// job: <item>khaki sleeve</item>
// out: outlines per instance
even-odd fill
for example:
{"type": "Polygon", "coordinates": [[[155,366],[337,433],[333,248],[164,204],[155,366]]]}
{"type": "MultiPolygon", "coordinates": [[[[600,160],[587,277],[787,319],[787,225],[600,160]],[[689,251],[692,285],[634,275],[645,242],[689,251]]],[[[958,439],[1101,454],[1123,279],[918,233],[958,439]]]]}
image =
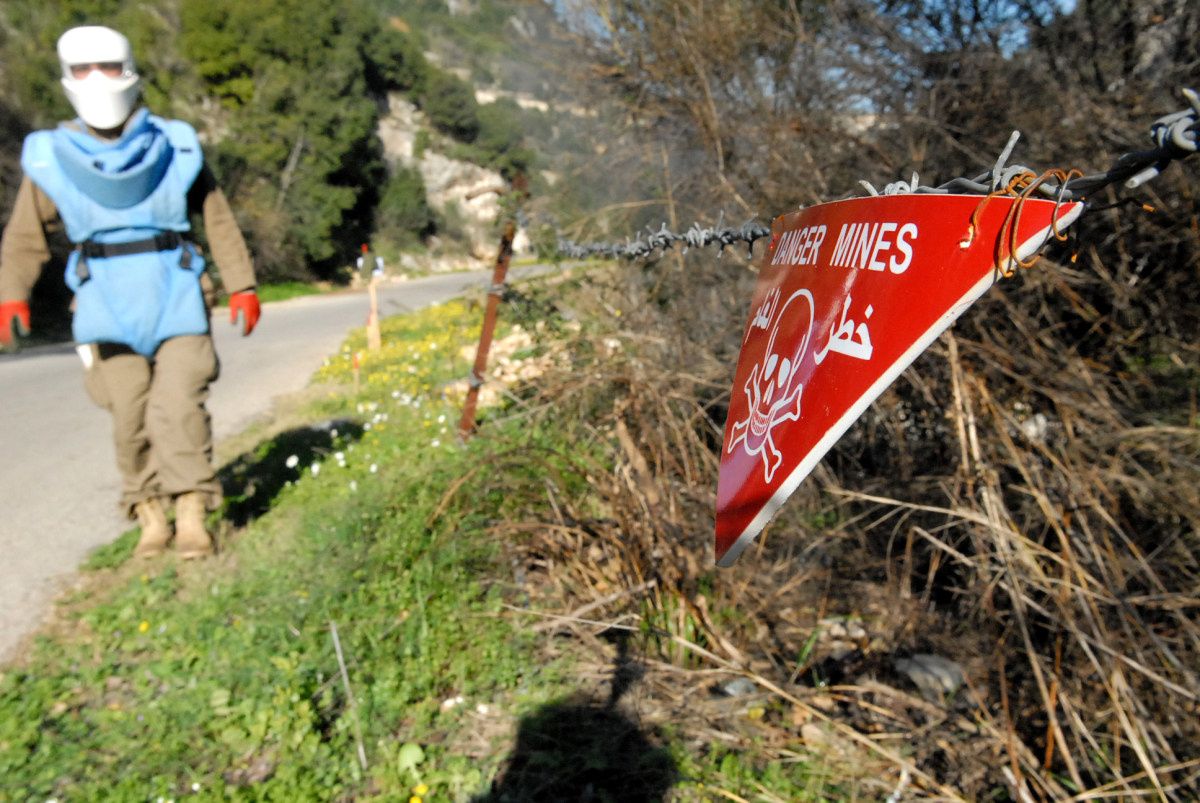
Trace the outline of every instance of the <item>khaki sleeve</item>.
{"type": "Polygon", "coordinates": [[[225,195],[208,169],[204,168],[193,186],[190,197],[201,212],[210,251],[226,293],[233,293],[253,288],[257,284],[253,264],[244,238],[225,195]]]}
{"type": "Polygon", "coordinates": [[[0,301],[26,301],[44,266],[51,256],[47,235],[61,230],[61,223],[57,209],[49,197],[26,176],[19,186],[12,213],[0,239],[0,301]]]}

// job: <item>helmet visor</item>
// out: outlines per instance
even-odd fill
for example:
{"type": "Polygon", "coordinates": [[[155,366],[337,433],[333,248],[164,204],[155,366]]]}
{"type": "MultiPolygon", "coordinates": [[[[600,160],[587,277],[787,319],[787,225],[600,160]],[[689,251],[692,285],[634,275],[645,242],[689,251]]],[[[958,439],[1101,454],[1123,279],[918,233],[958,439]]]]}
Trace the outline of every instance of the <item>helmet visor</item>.
{"type": "Polygon", "coordinates": [[[102,62],[71,64],[67,67],[72,78],[79,80],[86,78],[91,72],[96,71],[109,78],[121,78],[125,73],[125,64],[119,60],[102,62]]]}

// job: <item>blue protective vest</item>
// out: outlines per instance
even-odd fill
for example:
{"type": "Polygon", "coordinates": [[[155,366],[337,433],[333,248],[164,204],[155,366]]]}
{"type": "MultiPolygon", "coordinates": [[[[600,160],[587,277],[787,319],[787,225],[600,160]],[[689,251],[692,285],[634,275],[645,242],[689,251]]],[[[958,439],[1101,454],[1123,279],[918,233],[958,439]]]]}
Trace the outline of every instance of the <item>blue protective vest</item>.
{"type": "Polygon", "coordinates": [[[163,232],[189,232],[187,193],[204,164],[196,132],[185,122],[161,119],[142,109],[134,114],[120,139],[108,142],[65,126],[29,134],[24,143],[21,162],[27,176],[55,202],[69,239],[80,247],[71,252],[65,274],[66,283],[75,293],[73,336],[78,343],[113,342],[126,344],[143,355],[152,357],[161,342],[173,336],[208,333],[209,322],[200,282],[205,263],[195,246],[176,237],[160,238],[163,232]],[[103,256],[103,246],[144,241],[157,236],[170,247],[116,256],[103,256]]]}

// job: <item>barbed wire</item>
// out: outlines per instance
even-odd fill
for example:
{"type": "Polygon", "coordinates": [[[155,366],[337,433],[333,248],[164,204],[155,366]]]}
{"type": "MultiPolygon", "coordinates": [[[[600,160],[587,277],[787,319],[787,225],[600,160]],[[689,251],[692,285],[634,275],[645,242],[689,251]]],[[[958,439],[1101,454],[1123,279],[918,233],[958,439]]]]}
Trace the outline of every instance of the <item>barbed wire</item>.
{"type": "Polygon", "coordinates": [[[592,243],[582,244],[561,238],[556,242],[560,254],[572,259],[582,259],[592,257],[639,259],[648,258],[657,251],[665,251],[674,248],[678,244],[683,244],[685,254],[689,248],[698,248],[716,244],[722,253],[727,246],[744,242],[751,253],[756,240],[771,236],[770,228],[749,221],[738,228],[723,227],[719,224],[715,227],[702,227],[696,222],[682,234],[670,231],[664,222],[658,231],[648,230],[645,235],[623,243],[592,243]]]}
{"type": "MultiPolygon", "coordinates": [[[[1045,180],[1031,189],[1038,194],[1061,202],[1086,201],[1098,191],[1121,182],[1125,189],[1135,189],[1161,174],[1171,163],[1192,156],[1200,146],[1200,96],[1193,89],[1182,89],[1181,93],[1190,107],[1159,117],[1149,128],[1154,148],[1123,154],[1106,172],[1078,175],[1065,181],[1045,180]]],[[[622,243],[603,242],[581,243],[559,237],[556,247],[562,256],[572,259],[600,258],[645,259],[683,243],[684,250],[717,244],[721,252],[729,245],[745,242],[751,254],[756,241],[770,236],[770,228],[749,220],[739,228],[723,227],[720,222],[714,227],[703,227],[696,223],[682,233],[673,232],[665,225],[622,243]]],[[[908,180],[888,183],[881,192],[867,181],[859,182],[871,196],[906,194],[956,194],[987,195],[1000,192],[1022,176],[1037,175],[1036,171],[1019,164],[1007,165],[1020,135],[1014,130],[992,169],[973,178],[958,177],[935,187],[921,185],[917,172],[908,180]]]]}
{"type": "MultiPolygon", "coordinates": [[[[1155,146],[1148,150],[1125,153],[1105,172],[1078,176],[1060,184],[1046,182],[1037,188],[1038,194],[1063,201],[1086,200],[1097,191],[1117,183],[1123,183],[1124,189],[1135,189],[1161,174],[1174,161],[1181,160],[1197,152],[1200,141],[1200,95],[1189,88],[1180,91],[1189,104],[1188,108],[1161,117],[1150,126],[1150,137],[1155,146]]],[[[974,178],[957,178],[936,187],[921,186],[915,172],[910,183],[902,181],[886,185],[882,193],[866,182],[861,182],[871,195],[907,193],[958,194],[986,194],[1000,190],[1019,175],[1039,172],[1022,165],[1006,165],[1020,134],[1014,130],[993,169],[974,178]]]]}

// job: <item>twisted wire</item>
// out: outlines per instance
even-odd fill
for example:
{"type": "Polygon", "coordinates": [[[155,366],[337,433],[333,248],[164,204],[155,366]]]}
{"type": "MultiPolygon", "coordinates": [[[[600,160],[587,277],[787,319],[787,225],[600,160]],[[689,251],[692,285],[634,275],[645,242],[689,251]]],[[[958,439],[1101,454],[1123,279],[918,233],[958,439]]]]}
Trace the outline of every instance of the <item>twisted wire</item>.
{"type": "MultiPolygon", "coordinates": [[[[1063,202],[1084,201],[1101,189],[1121,182],[1125,189],[1135,189],[1161,174],[1172,162],[1184,159],[1197,152],[1200,142],[1200,96],[1192,89],[1182,89],[1182,93],[1190,107],[1158,118],[1150,127],[1150,137],[1155,147],[1123,154],[1107,171],[1084,175],[1075,170],[1067,180],[1058,182],[1046,181],[1036,187],[1037,194],[1063,202]]],[[[896,182],[886,185],[882,193],[866,182],[861,182],[871,195],[906,193],[947,194],[989,194],[1010,185],[1015,177],[1038,172],[1022,165],[1007,166],[1007,161],[1019,137],[1019,132],[1014,131],[992,170],[972,178],[956,178],[936,187],[921,186],[914,172],[911,182],[896,182]]]]}
{"type": "Polygon", "coordinates": [[[682,243],[684,254],[689,249],[717,245],[722,253],[726,247],[743,242],[751,253],[755,241],[771,236],[769,228],[750,221],[737,228],[725,227],[703,227],[695,223],[683,233],[672,232],[664,223],[658,231],[647,230],[646,234],[624,243],[579,243],[561,237],[557,243],[558,252],[569,259],[583,259],[593,257],[616,259],[646,259],[658,252],[665,252],[682,243]]]}
{"type": "MultiPolygon", "coordinates": [[[[1021,201],[1036,194],[1062,203],[1087,200],[1101,189],[1121,182],[1126,189],[1135,189],[1161,174],[1171,163],[1192,156],[1200,147],[1200,96],[1193,89],[1182,89],[1189,107],[1160,117],[1149,127],[1153,148],[1123,154],[1107,171],[1085,175],[1077,170],[1052,170],[1039,173],[1025,166],[1006,164],[1021,134],[1013,132],[992,169],[972,178],[958,177],[935,187],[921,185],[918,173],[912,173],[911,180],[888,183],[880,192],[867,181],[859,182],[871,196],[905,194],[965,194],[992,197],[1003,195],[1017,196],[1021,201]]],[[[681,243],[685,251],[715,244],[722,250],[736,243],[746,243],[751,256],[755,241],[771,236],[770,228],[749,221],[738,228],[722,227],[701,227],[697,222],[683,233],[673,232],[665,225],[622,243],[579,243],[561,236],[556,243],[559,254],[570,259],[604,258],[615,259],[648,259],[681,243]]],[[[1013,207],[1019,220],[1021,203],[1013,207]]],[[[1053,236],[1062,239],[1056,229],[1053,236]]]]}

